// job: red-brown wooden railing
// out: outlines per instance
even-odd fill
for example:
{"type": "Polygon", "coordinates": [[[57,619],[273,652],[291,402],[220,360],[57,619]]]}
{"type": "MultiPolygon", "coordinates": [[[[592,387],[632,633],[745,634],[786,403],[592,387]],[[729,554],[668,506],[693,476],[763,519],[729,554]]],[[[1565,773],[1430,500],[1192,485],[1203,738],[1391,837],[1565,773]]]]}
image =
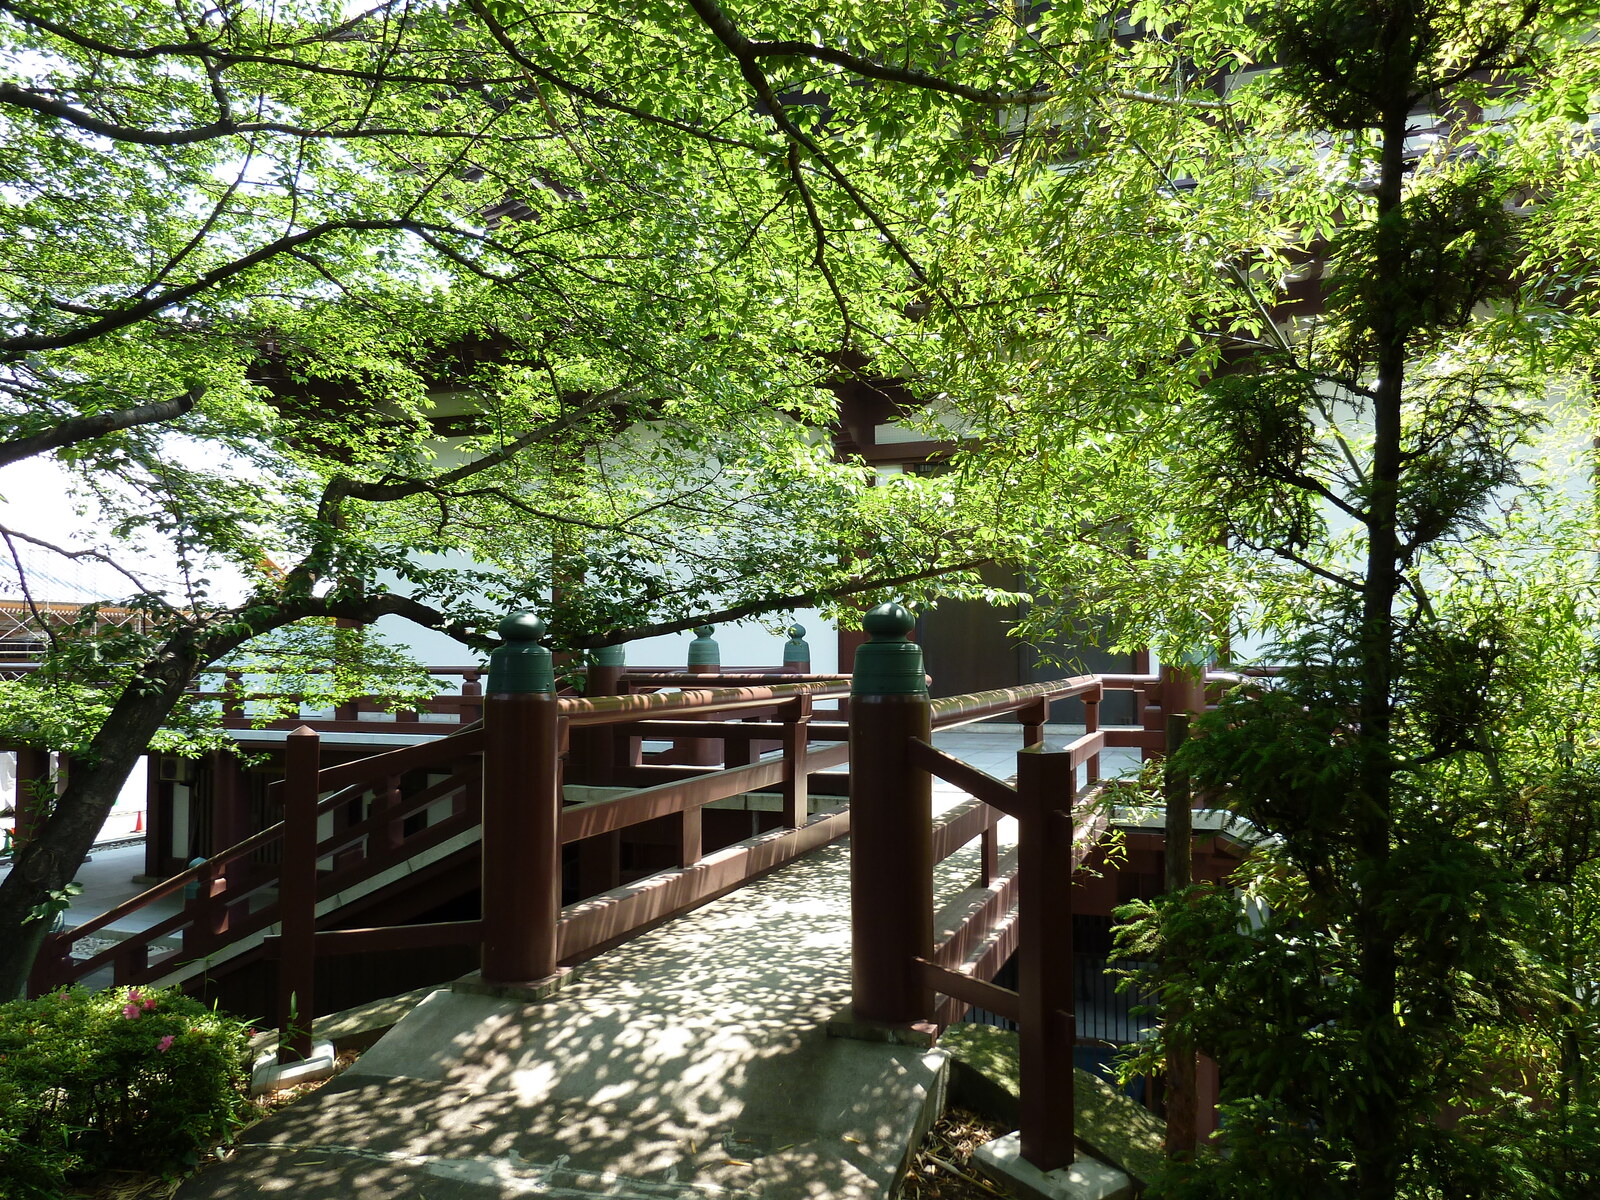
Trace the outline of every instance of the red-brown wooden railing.
{"type": "MultiPolygon", "coordinates": [[[[844,696],[848,687],[837,681],[790,681],[781,684],[582,699],[539,694],[485,697],[483,843],[497,852],[483,855],[483,919],[406,929],[312,931],[305,916],[292,923],[287,914],[311,912],[310,876],[283,876],[284,932],[267,943],[280,962],[279,1019],[286,1022],[291,996],[303,1013],[314,985],[317,955],[409,946],[481,942],[485,986],[538,984],[558,974],[561,964],[580,960],[654,922],[715,897],[848,831],[848,814],[839,811],[809,814],[807,777],[845,761],[844,732],[809,727],[813,699],[844,696]],[[733,745],[772,736],[785,747],[782,756],[702,771],[598,800],[564,805],[560,785],[560,749],[577,730],[615,726],[648,731],[656,714],[672,718],[737,715],[752,712],[774,714],[775,720],[760,725],[710,721],[694,725],[696,736],[724,739],[733,745]],[[566,907],[560,905],[561,847],[672,815],[680,821],[678,868],[566,907]],[[700,810],[713,801],[773,787],[782,795],[786,830],[704,855],[700,836],[700,810]],[[812,740],[838,743],[813,749],[812,740]]],[[[360,764],[348,764],[286,782],[286,825],[307,827],[321,808],[314,795],[332,786],[361,787],[360,764]]],[[[315,751],[316,732],[305,728],[290,735],[302,760],[315,751]]],[[[388,755],[364,761],[369,773],[388,755]]]]}
{"type": "MultiPolygon", "coordinates": [[[[280,821],[82,924],[47,938],[29,983],[35,993],[77,981],[111,966],[116,985],[150,983],[281,921],[282,909],[278,875],[262,865],[284,859],[285,823],[280,821]],[[147,917],[152,904],[182,896],[183,908],[83,959],[70,958],[72,943],[147,917]]],[[[478,824],[481,803],[480,774],[481,727],[321,771],[311,817],[334,824],[334,832],[315,841],[315,861],[330,860],[331,866],[316,875],[317,895],[327,897],[430,850],[478,824]],[[345,820],[352,805],[366,810],[358,820],[345,820]]],[[[282,798],[282,783],[269,787],[269,798],[282,798]]]]}
{"type": "MultiPolygon", "coordinates": [[[[314,930],[316,904],[473,828],[481,820],[484,751],[493,734],[483,727],[309,773],[318,751],[318,733],[303,727],[288,738],[289,779],[269,785],[268,797],[283,803],[284,820],[89,921],[49,938],[31,981],[36,992],[76,981],[110,966],[116,985],[146,983],[165,977],[241,938],[280,925],[281,933],[263,938],[268,953],[280,959],[279,1016],[294,1002],[303,1034],[315,981],[313,962],[318,955],[487,941],[497,918],[511,926],[510,940],[525,949],[534,930],[540,967],[583,959],[644,926],[727,891],[849,831],[847,812],[808,813],[808,778],[846,759],[844,727],[811,722],[812,702],[846,695],[847,684],[787,675],[771,686],[710,689],[557,701],[538,714],[518,714],[501,743],[502,785],[489,792],[507,798],[514,810],[554,815],[555,840],[542,843],[543,860],[532,859],[522,839],[489,833],[489,843],[518,850],[486,858],[485,919],[391,929],[314,930]],[[744,717],[750,713],[762,720],[703,720],[694,725],[695,736],[724,741],[730,765],[719,769],[645,768],[675,776],[607,798],[565,805],[551,792],[551,759],[577,730],[615,727],[635,737],[672,733],[671,719],[744,717]],[[680,820],[679,869],[559,908],[560,846],[606,835],[666,816],[680,820]],[[703,855],[700,841],[700,810],[713,801],[767,788],[780,793],[785,831],[703,855]],[[137,919],[152,903],[188,893],[182,911],[79,961],[69,957],[72,944],[137,919]],[[302,865],[281,875],[249,870],[263,857],[302,865]],[[750,761],[749,747],[769,739],[784,747],[780,756],[750,761]],[[352,804],[364,811],[360,820],[339,822],[352,804]],[[448,799],[453,810],[441,820],[436,807],[448,799]],[[338,827],[330,834],[315,833],[332,820],[338,827]]],[[[495,982],[526,982],[533,977],[518,962],[487,956],[485,977],[495,982]]]]}
{"type": "Polygon", "coordinates": [[[482,666],[428,666],[428,673],[438,679],[459,679],[459,692],[430,696],[412,709],[394,709],[373,696],[355,697],[333,708],[330,715],[293,713],[264,722],[252,711],[264,701],[276,706],[296,698],[290,693],[247,687],[244,673],[233,669],[223,672],[223,686],[217,690],[197,690],[191,694],[194,699],[217,704],[223,727],[235,729],[259,728],[285,730],[311,723],[319,732],[412,732],[441,733],[441,726],[472,724],[482,718],[482,666]],[[439,719],[424,720],[424,714],[439,719]]]}
{"type": "MultiPolygon", "coordinates": [[[[1019,1028],[1021,1152],[1032,1165],[1048,1172],[1074,1160],[1073,1083],[1072,872],[1103,833],[1104,821],[1093,814],[1102,752],[1114,742],[1143,748],[1144,731],[1119,731],[1115,740],[1100,728],[1099,711],[1108,680],[1091,676],[935,700],[919,687],[920,653],[907,640],[913,618],[896,605],[868,613],[869,642],[858,652],[851,720],[853,1007],[856,1020],[892,1025],[943,1027],[975,1005],[1014,1020],[1019,1028]],[[1003,782],[932,746],[932,731],[1015,711],[1024,727],[1015,785],[1003,782]],[[989,892],[941,942],[934,944],[933,867],[974,837],[981,838],[979,886],[989,892]],[[1042,739],[1050,702],[1075,697],[1085,704],[1085,732],[1060,750],[1046,750],[1042,739]],[[935,776],[958,786],[977,800],[934,824],[930,789],[935,776]],[[1017,819],[1020,835],[1013,870],[1000,875],[994,833],[1001,814],[1017,819]],[[1016,992],[987,981],[1014,952],[1019,963],[1016,992]]],[[[1154,692],[1161,681],[1123,677],[1115,683],[1154,692]]]]}

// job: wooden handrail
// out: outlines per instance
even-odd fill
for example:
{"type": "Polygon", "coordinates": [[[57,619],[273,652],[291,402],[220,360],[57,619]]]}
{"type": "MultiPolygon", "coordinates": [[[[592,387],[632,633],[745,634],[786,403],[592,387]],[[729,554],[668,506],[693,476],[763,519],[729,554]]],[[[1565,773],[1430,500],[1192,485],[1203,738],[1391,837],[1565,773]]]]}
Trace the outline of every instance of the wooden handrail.
{"type": "MultiPolygon", "coordinates": [[[[479,721],[434,740],[388,750],[346,763],[323,768],[318,775],[318,792],[327,792],[367,780],[382,778],[433,765],[437,762],[478,753],[482,751],[482,725],[479,721]]],[[[276,800],[282,789],[282,780],[275,780],[266,786],[268,800],[276,800]]]]}
{"type": "MultiPolygon", "coordinates": [[[[319,789],[342,789],[318,803],[318,815],[331,811],[350,799],[347,780],[358,768],[366,768],[357,779],[369,782],[471,754],[481,749],[481,727],[475,726],[456,734],[417,746],[403,747],[319,772],[319,789]],[[384,759],[384,769],[374,771],[373,764],[384,759]]],[[[284,825],[280,821],[209,857],[204,864],[189,867],[92,919],[57,936],[74,940],[91,935],[155,901],[169,896],[190,882],[197,882],[220,864],[226,866],[281,837],[284,825]]],[[[269,799],[281,788],[281,781],[276,781],[267,787],[269,799]]]]}
{"type": "MultiPolygon", "coordinates": [[[[771,759],[641,789],[595,801],[565,807],[561,814],[561,840],[564,844],[615,831],[729,797],[769,787],[784,780],[786,764],[780,759],[771,759]]],[[[849,755],[846,745],[808,751],[801,769],[808,774],[840,763],[849,755]]]]}
{"type": "Polygon", "coordinates": [[[628,723],[647,715],[667,712],[680,713],[733,711],[770,706],[776,702],[806,695],[820,699],[848,697],[849,683],[832,680],[820,680],[742,688],[686,689],[678,692],[597,697],[593,699],[563,698],[560,702],[560,716],[575,728],[628,723]]]}
{"type": "Polygon", "coordinates": [[[1064,680],[1042,682],[1014,688],[1002,688],[933,700],[931,704],[933,728],[943,728],[1021,709],[1035,702],[1098,695],[1103,689],[1100,676],[1084,675],[1064,680]]]}

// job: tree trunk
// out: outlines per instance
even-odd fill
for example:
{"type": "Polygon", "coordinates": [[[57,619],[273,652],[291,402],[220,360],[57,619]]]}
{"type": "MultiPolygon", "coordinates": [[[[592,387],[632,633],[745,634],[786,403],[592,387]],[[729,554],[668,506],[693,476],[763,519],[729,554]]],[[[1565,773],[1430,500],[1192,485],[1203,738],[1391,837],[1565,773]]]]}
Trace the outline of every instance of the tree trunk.
{"type": "Polygon", "coordinates": [[[1355,919],[1359,991],[1352,1017],[1366,1051],[1359,1109],[1352,1116],[1351,1140],[1360,1200],[1393,1200],[1406,1139],[1398,1136],[1401,1030],[1394,1010],[1397,993],[1397,958],[1393,932],[1385,918],[1392,828],[1393,759],[1391,737],[1395,666],[1394,604],[1400,587],[1400,552],[1397,522],[1402,465],[1402,422],[1408,328],[1402,327],[1392,302],[1406,268],[1400,209],[1404,174],[1403,147],[1409,104],[1400,88],[1383,111],[1374,292],[1380,303],[1368,322],[1375,341],[1374,444],[1366,523],[1367,547],[1358,648],[1360,679],[1360,774],[1353,817],[1359,889],[1355,919]]]}
{"type": "Polygon", "coordinates": [[[92,846],[127,777],[198,669],[199,659],[185,639],[176,639],[126,688],[85,752],[75,757],[66,787],[50,814],[18,856],[11,872],[0,884],[0,930],[18,932],[21,936],[0,937],[0,1001],[23,996],[30,971],[51,920],[29,919],[30,912],[72,881],[92,846]]]}

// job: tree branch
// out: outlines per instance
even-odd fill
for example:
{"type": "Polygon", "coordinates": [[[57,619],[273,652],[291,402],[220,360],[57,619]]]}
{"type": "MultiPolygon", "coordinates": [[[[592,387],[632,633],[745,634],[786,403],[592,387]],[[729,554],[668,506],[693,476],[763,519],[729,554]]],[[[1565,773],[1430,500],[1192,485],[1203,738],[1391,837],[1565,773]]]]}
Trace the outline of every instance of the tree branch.
{"type": "Polygon", "coordinates": [[[182,146],[228,137],[262,133],[273,133],[301,139],[332,139],[418,137],[477,140],[481,136],[478,131],[443,128],[413,129],[398,127],[362,128],[312,128],[276,122],[240,122],[224,119],[183,129],[157,130],[114,124],[64,102],[50,99],[10,83],[0,83],[0,104],[8,104],[63,121],[83,130],[118,142],[154,147],[182,146]]]}
{"type": "Polygon", "coordinates": [[[557,418],[528,431],[495,451],[435,476],[409,479],[362,481],[343,476],[334,477],[325,487],[318,514],[318,520],[330,525],[335,523],[339,506],[345,498],[377,503],[388,503],[426,493],[438,493],[457,483],[510,460],[533,444],[571,427],[579,421],[610,406],[624,390],[619,386],[600,394],[557,418]]]}
{"type": "Polygon", "coordinates": [[[406,219],[324,221],[298,233],[281,237],[231,261],[204,273],[189,283],[168,289],[154,296],[106,311],[106,315],[68,332],[0,338],[0,362],[16,362],[30,353],[78,345],[139,322],[175,304],[179,304],[279,255],[334,232],[413,231],[419,228],[418,223],[406,219]]]}
{"type": "Polygon", "coordinates": [[[560,644],[570,649],[591,649],[666,634],[688,631],[702,624],[731,622],[766,613],[811,605],[824,598],[846,596],[883,588],[889,588],[990,565],[992,558],[980,558],[926,569],[896,576],[864,579],[858,576],[839,586],[821,586],[796,593],[766,596],[720,610],[681,619],[560,639],[560,644]]]}
{"type": "Polygon", "coordinates": [[[927,288],[952,313],[959,324],[965,325],[964,316],[946,292],[934,282],[910,250],[862,193],[834,163],[815,140],[796,125],[788,116],[784,105],[750,51],[751,43],[720,10],[713,0],[687,0],[691,7],[735,60],[743,77],[767,109],[771,119],[790,142],[804,149],[865,217],[921,285],[927,288]]]}
{"type": "Polygon", "coordinates": [[[60,423],[51,430],[41,434],[0,442],[0,466],[66,446],[103,436],[109,433],[142,425],[169,421],[190,411],[205,392],[204,387],[195,387],[177,398],[114,411],[71,418],[60,423]]]}
{"type": "Polygon", "coordinates": [[[562,91],[581,98],[599,107],[625,114],[647,123],[662,125],[688,134],[711,144],[732,146],[760,152],[763,148],[745,140],[714,134],[707,130],[625,104],[602,93],[558,76],[521,51],[501,24],[479,0],[469,0],[469,7],[482,22],[496,42],[515,63],[530,76],[548,82],[562,91]]]}
{"type": "MultiPolygon", "coordinates": [[[[824,45],[794,40],[753,41],[745,37],[713,0],[687,0],[713,34],[740,58],[801,58],[836,65],[861,76],[937,92],[991,107],[1029,106],[1045,102],[1057,97],[1051,89],[1032,89],[1002,92],[970,86],[911,67],[896,67],[824,45]]],[[[1129,100],[1166,106],[1218,110],[1228,107],[1221,101],[1206,101],[1164,96],[1133,89],[1104,89],[1101,94],[1129,100]]]]}

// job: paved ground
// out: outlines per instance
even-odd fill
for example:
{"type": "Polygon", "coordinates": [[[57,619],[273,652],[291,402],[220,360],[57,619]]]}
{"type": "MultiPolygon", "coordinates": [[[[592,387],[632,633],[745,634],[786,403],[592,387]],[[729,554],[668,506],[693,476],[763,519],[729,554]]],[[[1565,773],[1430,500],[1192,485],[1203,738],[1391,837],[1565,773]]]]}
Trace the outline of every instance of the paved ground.
{"type": "Polygon", "coordinates": [[[549,1000],[533,1006],[442,990],[431,995],[335,1082],[257,1127],[235,1159],[200,1174],[178,1193],[183,1200],[280,1193],[300,1198],[369,1196],[436,1200],[530,1195],[659,1198],[698,1196],[869,1197],[885,1194],[925,1117],[941,1102],[943,1052],[828,1037],[823,1023],[848,1001],[848,849],[839,843],[605,955],[549,1000]]]}

